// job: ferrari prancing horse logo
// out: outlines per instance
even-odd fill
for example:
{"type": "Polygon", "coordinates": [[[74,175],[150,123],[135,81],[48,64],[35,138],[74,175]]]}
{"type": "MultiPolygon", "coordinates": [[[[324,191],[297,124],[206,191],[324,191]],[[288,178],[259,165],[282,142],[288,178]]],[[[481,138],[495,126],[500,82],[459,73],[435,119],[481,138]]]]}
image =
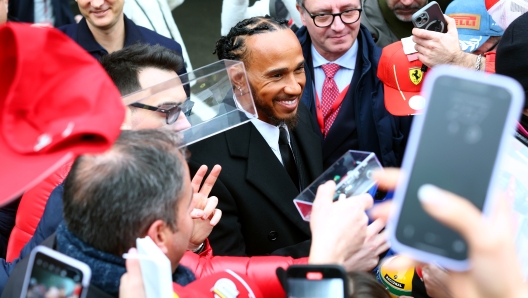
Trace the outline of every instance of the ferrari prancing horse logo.
{"type": "Polygon", "coordinates": [[[411,81],[416,85],[420,84],[422,80],[423,76],[423,73],[421,69],[422,68],[416,67],[414,68],[409,69],[409,76],[411,81]]]}

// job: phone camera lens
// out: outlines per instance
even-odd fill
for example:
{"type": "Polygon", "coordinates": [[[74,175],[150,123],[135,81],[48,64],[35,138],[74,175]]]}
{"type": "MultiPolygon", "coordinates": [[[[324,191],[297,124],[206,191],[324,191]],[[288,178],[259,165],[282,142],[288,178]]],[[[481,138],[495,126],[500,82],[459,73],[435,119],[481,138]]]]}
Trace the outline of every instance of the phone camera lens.
{"type": "Polygon", "coordinates": [[[419,23],[423,22],[422,21],[422,17],[419,17],[415,20],[419,23]]]}

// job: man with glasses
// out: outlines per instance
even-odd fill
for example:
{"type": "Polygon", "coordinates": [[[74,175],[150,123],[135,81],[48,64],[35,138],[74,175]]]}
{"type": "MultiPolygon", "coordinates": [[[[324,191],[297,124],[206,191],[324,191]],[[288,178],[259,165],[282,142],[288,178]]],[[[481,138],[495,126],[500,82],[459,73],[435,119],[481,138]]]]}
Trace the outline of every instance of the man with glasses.
{"type": "MultiPolygon", "coordinates": [[[[123,96],[158,84],[172,79],[176,86],[166,90],[137,103],[128,106],[125,121],[124,128],[133,130],[152,129],[158,128],[179,131],[191,126],[185,115],[190,113],[193,103],[187,100],[187,96],[182,86],[176,83],[179,79],[176,70],[183,68],[183,59],[176,52],[159,45],[136,44],[102,57],[101,64],[123,96]]],[[[30,254],[32,249],[54,233],[63,219],[63,196],[64,186],[62,182],[51,192],[43,214],[33,236],[20,253],[19,258],[11,264],[5,264],[0,273],[0,295],[10,274],[17,261],[30,254]]],[[[204,247],[197,243],[195,248],[204,247]]]]}
{"type": "Polygon", "coordinates": [[[319,125],[322,141],[324,167],[327,168],[331,165],[348,150],[358,150],[374,152],[383,165],[387,167],[400,165],[410,120],[405,118],[399,119],[389,114],[384,106],[383,87],[376,74],[381,51],[374,43],[369,32],[360,22],[362,9],[360,0],[297,0],[297,7],[304,25],[296,33],[302,47],[305,63],[307,84],[302,96],[302,102],[307,106],[319,125]]]}

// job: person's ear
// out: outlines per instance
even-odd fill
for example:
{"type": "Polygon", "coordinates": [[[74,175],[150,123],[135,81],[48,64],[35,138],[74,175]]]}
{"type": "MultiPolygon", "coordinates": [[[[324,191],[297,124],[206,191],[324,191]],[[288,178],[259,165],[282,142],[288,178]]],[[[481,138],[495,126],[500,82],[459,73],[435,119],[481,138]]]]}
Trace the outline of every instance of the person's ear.
{"type": "Polygon", "coordinates": [[[228,74],[235,89],[237,90],[241,90],[241,89],[246,92],[247,92],[248,88],[247,82],[246,73],[243,68],[244,68],[243,64],[237,64],[239,65],[234,65],[228,68],[228,74]]]}
{"type": "Polygon", "coordinates": [[[169,236],[168,232],[170,232],[170,227],[166,225],[165,221],[159,220],[155,220],[149,227],[147,231],[147,236],[149,236],[162,252],[166,255],[168,254],[169,250],[167,245],[169,240],[169,236]]]}

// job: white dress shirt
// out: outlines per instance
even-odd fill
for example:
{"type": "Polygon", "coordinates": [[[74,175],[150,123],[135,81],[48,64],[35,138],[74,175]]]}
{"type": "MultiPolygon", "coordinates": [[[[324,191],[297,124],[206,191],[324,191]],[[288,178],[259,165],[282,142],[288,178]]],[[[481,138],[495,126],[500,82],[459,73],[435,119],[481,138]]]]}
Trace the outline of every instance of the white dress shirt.
{"type": "Polygon", "coordinates": [[[314,69],[315,82],[315,86],[318,97],[320,102],[322,99],[322,87],[326,76],[321,66],[328,63],[333,63],[337,64],[341,67],[335,75],[334,80],[336,83],[340,92],[347,86],[349,85],[352,79],[354,72],[356,64],[356,60],[358,52],[358,44],[357,39],[353,44],[351,48],[343,55],[335,61],[329,61],[319,54],[312,43],[311,51],[314,69]]]}

